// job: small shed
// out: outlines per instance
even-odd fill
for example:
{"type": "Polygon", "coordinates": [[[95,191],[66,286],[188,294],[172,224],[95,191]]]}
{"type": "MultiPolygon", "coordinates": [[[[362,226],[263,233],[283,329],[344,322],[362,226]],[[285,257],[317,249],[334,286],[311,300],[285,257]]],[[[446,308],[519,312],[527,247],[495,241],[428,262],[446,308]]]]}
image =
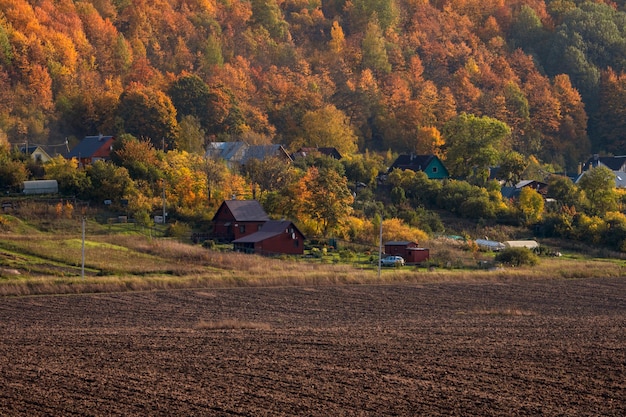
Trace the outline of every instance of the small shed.
{"type": "Polygon", "coordinates": [[[266,222],[259,231],[233,241],[233,247],[234,251],[264,255],[275,255],[286,254],[299,255],[303,254],[305,237],[302,233],[291,221],[285,220],[276,221],[271,220],[266,222]]]}
{"type": "Polygon", "coordinates": [[[28,195],[43,194],[55,194],[59,192],[57,180],[34,180],[30,181],[23,181],[23,193],[28,195]]]}
{"type": "Polygon", "coordinates": [[[408,241],[390,241],[385,243],[385,254],[400,256],[404,259],[407,264],[417,264],[425,261],[429,259],[429,249],[425,248],[420,248],[416,242],[408,241]]]}

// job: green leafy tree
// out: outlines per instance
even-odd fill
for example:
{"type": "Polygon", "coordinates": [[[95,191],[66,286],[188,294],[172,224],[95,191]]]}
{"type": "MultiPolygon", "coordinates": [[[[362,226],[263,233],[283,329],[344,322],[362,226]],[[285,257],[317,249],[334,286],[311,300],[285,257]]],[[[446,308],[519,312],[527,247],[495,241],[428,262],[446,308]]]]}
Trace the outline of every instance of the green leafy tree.
{"type": "Polygon", "coordinates": [[[522,178],[522,176],[528,165],[527,159],[521,154],[515,151],[508,151],[502,157],[500,163],[500,168],[498,172],[499,177],[510,184],[517,184],[522,178]]]}
{"type": "Polygon", "coordinates": [[[448,146],[446,157],[446,165],[453,176],[465,178],[474,183],[481,185],[486,183],[489,175],[489,167],[495,164],[498,160],[502,151],[501,147],[505,139],[510,133],[510,128],[504,123],[489,117],[478,117],[474,115],[463,113],[446,123],[443,130],[448,146]]]}
{"type": "Polygon", "coordinates": [[[371,69],[373,71],[384,73],[389,73],[391,69],[386,49],[385,40],[380,27],[376,19],[372,19],[368,24],[365,33],[362,44],[363,55],[362,62],[363,67],[371,69]]]}
{"type": "Polygon", "coordinates": [[[552,175],[548,180],[548,184],[547,197],[555,199],[561,206],[575,207],[581,209],[584,205],[584,196],[580,188],[576,186],[570,178],[558,175],[552,175]]]}
{"type": "Polygon", "coordinates": [[[302,119],[302,135],[304,139],[304,145],[311,147],[335,147],[342,154],[348,155],[354,153],[357,149],[357,137],[354,130],[344,112],[331,105],[327,105],[320,109],[306,112],[302,119]]]}
{"type": "Polygon", "coordinates": [[[337,230],[350,214],[352,210],[353,197],[347,186],[347,178],[341,176],[334,170],[319,170],[315,167],[311,167],[302,178],[299,182],[299,203],[301,208],[301,212],[306,218],[310,219],[318,225],[318,230],[323,237],[328,237],[332,232],[337,230]]]}
{"type": "Polygon", "coordinates": [[[176,110],[170,98],[161,91],[135,84],[121,96],[117,114],[122,123],[123,131],[139,138],[149,138],[155,147],[160,148],[164,146],[169,149],[173,149],[177,135],[177,129],[176,110]]]}
{"type": "Polygon", "coordinates": [[[205,130],[204,132],[199,121],[195,116],[185,116],[180,122],[178,126],[178,136],[176,140],[176,149],[183,150],[191,153],[202,154],[204,153],[205,130]]]}
{"type": "Polygon", "coordinates": [[[117,166],[110,162],[99,160],[87,168],[87,175],[91,182],[91,186],[88,192],[90,199],[100,204],[106,200],[111,200],[115,206],[121,207],[121,201],[129,197],[134,191],[134,184],[126,168],[117,166]]]}
{"type": "Polygon", "coordinates": [[[21,161],[11,158],[9,154],[1,155],[0,153],[0,190],[18,192],[23,182],[28,179],[28,172],[25,164],[21,161]]]}
{"type": "Polygon", "coordinates": [[[90,178],[88,178],[84,169],[79,169],[77,159],[66,159],[59,154],[44,164],[45,176],[46,179],[53,179],[57,180],[59,188],[59,192],[66,195],[73,195],[83,197],[87,195],[92,185],[90,178]]]}
{"type": "Polygon", "coordinates": [[[194,116],[201,120],[206,117],[209,110],[210,92],[208,85],[199,77],[193,74],[187,74],[181,76],[172,83],[168,90],[168,94],[173,104],[177,111],[177,115],[179,122],[185,116],[194,116]]]}
{"type": "Polygon", "coordinates": [[[610,169],[602,166],[591,169],[585,172],[578,182],[578,186],[583,190],[586,195],[591,214],[601,216],[610,211],[614,211],[617,207],[617,200],[618,196],[615,187],[615,175],[610,169]]]}
{"type": "Polygon", "coordinates": [[[252,18],[255,23],[265,28],[274,40],[281,41],[288,40],[290,36],[288,23],[284,19],[280,8],[275,0],[266,1],[264,0],[252,0],[252,18]]]}

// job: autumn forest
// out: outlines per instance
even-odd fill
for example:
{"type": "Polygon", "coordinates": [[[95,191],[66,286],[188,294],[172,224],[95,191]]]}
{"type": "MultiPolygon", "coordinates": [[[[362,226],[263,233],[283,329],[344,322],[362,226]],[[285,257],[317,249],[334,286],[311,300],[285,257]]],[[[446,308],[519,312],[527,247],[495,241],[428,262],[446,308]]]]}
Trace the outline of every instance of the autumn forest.
{"type": "MultiPolygon", "coordinates": [[[[169,168],[170,183],[169,195],[181,208],[194,206],[194,199],[214,201],[248,185],[252,170],[259,178],[263,167],[249,167],[247,172],[229,173],[228,182],[214,172],[221,170],[202,160],[208,141],[245,141],[251,144],[282,144],[291,153],[302,147],[335,147],[347,158],[336,179],[319,176],[320,164],[300,178],[300,186],[316,181],[345,184],[356,179],[370,185],[398,153],[435,154],[448,161],[453,176],[464,176],[454,162],[455,136],[467,121],[481,120],[486,127],[501,129],[496,158],[490,155],[489,164],[531,160],[541,172],[573,173],[593,153],[621,155],[626,149],[626,19],[623,2],[561,0],[93,0],[0,0],[0,134],[8,144],[34,143],[56,147],[74,146],[85,135],[114,135],[120,139],[115,157],[138,188],[152,188],[152,193],[142,192],[133,204],[147,207],[158,204],[139,200],[159,197],[160,179],[169,168]],[[204,174],[203,186],[194,190],[193,172],[204,174]]],[[[286,211],[271,195],[285,180],[285,173],[268,178],[258,190],[269,210],[286,211]]],[[[94,184],[120,174],[104,164],[86,174],[94,184]]],[[[56,159],[44,174],[48,177],[59,176],[66,163],[56,159]]],[[[410,184],[395,199],[410,199],[410,184]]],[[[64,186],[79,189],[81,180],[75,178],[64,186]]],[[[416,180],[397,177],[395,185],[416,180]]],[[[288,193],[303,195],[296,184],[288,193]]],[[[354,197],[349,193],[342,197],[344,203],[354,197]]],[[[320,211],[320,206],[309,210],[311,216],[320,211]]]]}

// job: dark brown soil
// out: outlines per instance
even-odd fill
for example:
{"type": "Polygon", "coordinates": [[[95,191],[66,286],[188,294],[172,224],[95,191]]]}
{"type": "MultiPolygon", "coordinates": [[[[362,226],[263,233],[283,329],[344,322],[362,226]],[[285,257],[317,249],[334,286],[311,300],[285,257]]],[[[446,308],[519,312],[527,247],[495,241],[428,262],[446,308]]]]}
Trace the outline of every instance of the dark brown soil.
{"type": "Polygon", "coordinates": [[[0,299],[0,416],[132,415],[199,416],[626,416],[626,279],[587,280],[472,284],[449,284],[207,290],[0,299]]]}

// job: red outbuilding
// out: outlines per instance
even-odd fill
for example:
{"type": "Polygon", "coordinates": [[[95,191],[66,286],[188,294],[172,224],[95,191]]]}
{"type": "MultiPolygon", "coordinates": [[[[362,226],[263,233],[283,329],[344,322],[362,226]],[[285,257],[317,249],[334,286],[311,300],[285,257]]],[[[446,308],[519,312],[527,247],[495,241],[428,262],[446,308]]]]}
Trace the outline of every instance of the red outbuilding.
{"type": "Polygon", "coordinates": [[[246,236],[233,241],[234,250],[239,252],[252,253],[264,255],[273,255],[286,254],[299,255],[303,254],[305,237],[300,230],[289,220],[271,221],[266,222],[258,232],[246,236]]]}
{"type": "Polygon", "coordinates": [[[385,243],[385,254],[390,255],[395,255],[403,257],[406,264],[419,264],[429,259],[429,249],[425,248],[420,248],[416,242],[406,241],[391,241],[385,243]]]}

